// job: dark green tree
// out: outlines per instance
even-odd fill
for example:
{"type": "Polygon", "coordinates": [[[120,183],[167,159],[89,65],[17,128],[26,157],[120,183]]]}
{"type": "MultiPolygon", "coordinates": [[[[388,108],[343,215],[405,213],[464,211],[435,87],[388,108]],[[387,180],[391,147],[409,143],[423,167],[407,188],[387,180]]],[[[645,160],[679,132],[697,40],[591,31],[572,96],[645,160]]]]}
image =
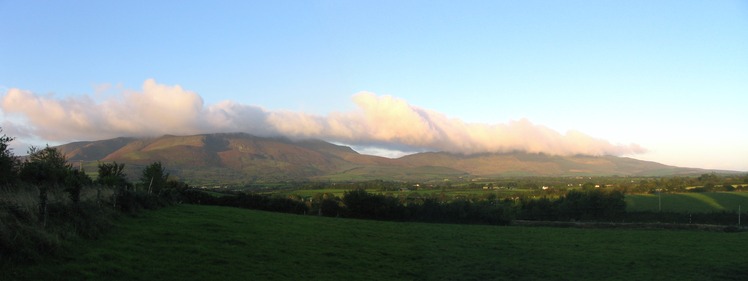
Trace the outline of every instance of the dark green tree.
{"type": "Polygon", "coordinates": [[[710,191],[713,187],[719,183],[720,179],[720,178],[716,173],[712,172],[712,173],[703,174],[697,178],[700,183],[703,184],[704,188],[706,191],[710,191]]]}
{"type": "Polygon", "coordinates": [[[317,215],[324,216],[339,216],[342,209],[341,206],[341,200],[332,193],[316,193],[312,198],[312,205],[313,209],[316,209],[317,215]]]}
{"type": "Polygon", "coordinates": [[[26,182],[37,184],[43,183],[52,184],[62,184],[67,173],[71,168],[63,154],[56,149],[48,146],[42,149],[32,146],[28,152],[29,155],[26,162],[22,164],[21,177],[26,182]]]}
{"type": "Polygon", "coordinates": [[[83,170],[71,169],[67,174],[65,181],[65,190],[69,195],[69,197],[74,204],[80,202],[80,196],[82,188],[85,186],[91,185],[93,181],[83,170]]]}
{"type": "Polygon", "coordinates": [[[26,161],[22,164],[20,172],[20,178],[25,182],[35,185],[39,191],[39,220],[43,227],[46,225],[48,191],[52,188],[57,188],[63,184],[71,168],[63,154],[56,149],[48,146],[42,150],[33,146],[28,151],[29,155],[26,161]]]}
{"type": "Polygon", "coordinates": [[[590,190],[572,190],[557,200],[558,213],[561,219],[588,220],[613,220],[618,218],[625,214],[626,206],[624,192],[616,190],[609,191],[598,189],[590,190]]]}
{"type": "Polygon", "coordinates": [[[158,194],[161,190],[167,187],[169,173],[166,173],[165,169],[159,160],[147,166],[142,172],[140,179],[140,183],[149,193],[153,192],[158,194]]]}
{"type": "Polygon", "coordinates": [[[96,181],[99,185],[97,192],[97,201],[102,202],[100,197],[101,191],[100,186],[102,185],[114,188],[115,192],[113,199],[113,207],[117,208],[118,204],[117,202],[119,197],[123,197],[127,194],[127,190],[130,185],[124,172],[125,164],[118,164],[115,162],[110,163],[98,163],[98,173],[96,181]]]}
{"type": "Polygon", "coordinates": [[[344,192],[342,201],[345,206],[348,217],[369,219],[390,220],[397,220],[402,218],[404,210],[396,198],[379,194],[372,194],[363,189],[356,189],[344,192]]]}
{"type": "Polygon", "coordinates": [[[595,188],[595,184],[592,182],[588,182],[584,183],[581,187],[582,187],[582,190],[590,190],[595,188]]]}
{"type": "MultiPolygon", "coordinates": [[[[4,133],[0,138],[0,185],[8,185],[14,183],[18,176],[18,171],[20,163],[17,157],[13,155],[12,151],[9,147],[9,143],[15,139],[7,136],[4,133]]],[[[0,128],[0,133],[2,132],[2,128],[0,128]]]]}
{"type": "Polygon", "coordinates": [[[97,177],[96,182],[103,185],[111,187],[115,187],[123,189],[127,188],[130,185],[124,172],[125,164],[118,164],[115,162],[110,163],[98,163],[98,173],[97,177]]]}

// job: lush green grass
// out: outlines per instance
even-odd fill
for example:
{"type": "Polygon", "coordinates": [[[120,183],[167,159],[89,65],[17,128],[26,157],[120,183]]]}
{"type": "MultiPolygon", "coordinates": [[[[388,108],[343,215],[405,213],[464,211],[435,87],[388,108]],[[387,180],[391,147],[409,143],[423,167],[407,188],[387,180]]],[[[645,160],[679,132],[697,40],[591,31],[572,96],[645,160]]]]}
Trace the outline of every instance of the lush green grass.
{"type": "Polygon", "coordinates": [[[274,194],[293,195],[297,195],[303,197],[311,197],[316,194],[327,193],[332,194],[338,197],[342,197],[345,192],[352,189],[344,189],[326,188],[324,189],[306,189],[273,191],[268,192],[264,192],[264,194],[274,194]]]}
{"type": "Polygon", "coordinates": [[[69,254],[34,266],[4,268],[2,278],[25,280],[538,280],[542,279],[591,280],[744,280],[748,279],[747,256],[744,249],[748,248],[748,233],[726,233],[689,231],[582,229],[530,227],[508,227],[384,222],[291,215],[212,206],[181,205],[145,213],[140,217],[121,220],[111,234],[99,241],[78,241],[78,248],[69,254]]]}
{"type": "Polygon", "coordinates": [[[669,194],[643,194],[627,195],[626,198],[627,207],[629,211],[659,211],[660,201],[661,200],[662,211],[667,212],[690,213],[698,213],[719,212],[723,211],[732,212],[737,212],[739,205],[742,212],[748,212],[748,192],[708,192],[706,193],[691,193],[669,194]]]}

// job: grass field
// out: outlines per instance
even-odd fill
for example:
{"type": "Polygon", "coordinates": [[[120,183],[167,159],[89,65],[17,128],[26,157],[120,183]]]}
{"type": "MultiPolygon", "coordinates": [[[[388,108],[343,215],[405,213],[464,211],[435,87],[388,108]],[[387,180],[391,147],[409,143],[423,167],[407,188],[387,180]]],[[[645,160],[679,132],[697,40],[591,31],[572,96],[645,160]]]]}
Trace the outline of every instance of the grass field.
{"type": "Polygon", "coordinates": [[[626,195],[627,211],[659,211],[661,203],[662,211],[666,212],[689,213],[699,213],[720,212],[724,211],[731,212],[737,212],[740,205],[742,213],[748,212],[748,192],[709,192],[705,193],[690,193],[668,194],[642,194],[626,195]]]}
{"type": "Polygon", "coordinates": [[[138,217],[122,219],[108,236],[96,241],[79,241],[76,248],[67,255],[32,266],[2,268],[2,278],[12,280],[342,280],[690,280],[748,280],[748,254],[748,233],[731,233],[688,231],[587,229],[530,227],[508,227],[384,222],[291,215],[212,206],[180,205],[142,214],[138,217]]]}
{"type": "MultiPolygon", "coordinates": [[[[660,195],[654,194],[632,194],[626,195],[627,211],[659,211],[661,201],[661,207],[664,212],[688,213],[731,212],[737,212],[740,205],[742,212],[748,212],[748,192],[707,192],[703,193],[683,193],[671,194],[665,193],[660,195]]],[[[426,195],[438,195],[443,192],[448,197],[493,194],[503,198],[507,197],[518,196],[532,192],[528,189],[515,189],[511,190],[503,189],[498,190],[466,189],[449,188],[443,190],[420,190],[383,192],[377,191],[369,191],[375,193],[390,193],[394,195],[406,195],[416,193],[426,195]]],[[[320,193],[329,193],[339,197],[343,196],[344,192],[351,189],[331,189],[290,190],[274,191],[268,193],[283,194],[291,194],[303,197],[310,197],[320,193]]]]}
{"type": "MultiPolygon", "coordinates": [[[[518,196],[523,194],[533,192],[529,189],[514,189],[510,190],[506,189],[494,190],[472,189],[462,188],[450,188],[445,190],[435,189],[424,189],[404,191],[390,191],[368,190],[368,192],[375,193],[392,194],[397,196],[400,195],[419,194],[424,195],[438,195],[443,192],[447,197],[466,196],[477,195],[494,194],[500,197],[507,197],[518,196]]],[[[328,188],[326,189],[302,189],[286,190],[267,192],[267,194],[291,194],[303,197],[310,197],[320,193],[329,193],[342,198],[345,192],[351,190],[350,188],[344,189],[328,188]]]]}

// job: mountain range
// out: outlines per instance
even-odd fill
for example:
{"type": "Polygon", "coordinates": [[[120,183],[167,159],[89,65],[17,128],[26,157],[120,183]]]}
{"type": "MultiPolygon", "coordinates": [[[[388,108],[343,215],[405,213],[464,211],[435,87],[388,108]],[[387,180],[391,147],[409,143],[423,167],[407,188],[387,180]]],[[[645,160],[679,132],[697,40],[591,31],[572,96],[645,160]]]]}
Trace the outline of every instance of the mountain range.
{"type": "Polygon", "coordinates": [[[395,159],[361,154],[349,147],[318,140],[292,140],[284,138],[259,137],[243,133],[218,133],[184,136],[167,135],[153,138],[135,138],[123,137],[105,140],[73,142],[56,147],[72,162],[86,167],[88,171],[95,171],[97,162],[114,162],[125,163],[131,177],[138,174],[142,167],[159,160],[173,176],[194,184],[228,184],[310,180],[343,181],[378,179],[389,180],[424,181],[471,177],[532,176],[657,176],[704,173],[702,169],[675,167],[653,162],[624,157],[608,156],[588,156],[584,155],[564,156],[518,152],[506,153],[491,153],[468,155],[440,152],[429,152],[412,154],[395,159]]]}

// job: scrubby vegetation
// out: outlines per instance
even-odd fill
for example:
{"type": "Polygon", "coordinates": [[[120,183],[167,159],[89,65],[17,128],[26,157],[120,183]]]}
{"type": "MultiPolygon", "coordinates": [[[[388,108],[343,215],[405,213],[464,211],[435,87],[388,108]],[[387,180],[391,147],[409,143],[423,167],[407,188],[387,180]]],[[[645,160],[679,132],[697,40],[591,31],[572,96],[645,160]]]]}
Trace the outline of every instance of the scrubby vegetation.
{"type": "Polygon", "coordinates": [[[21,182],[13,186],[7,185],[0,189],[0,260],[23,263],[36,261],[45,256],[59,253],[65,249],[69,242],[80,238],[87,239],[95,239],[106,233],[121,215],[134,215],[143,209],[154,209],[172,204],[174,202],[172,191],[155,194],[132,190],[120,190],[94,182],[72,192],[68,189],[51,186],[46,190],[32,184],[21,182]]]}
{"type": "MultiPolygon", "coordinates": [[[[132,215],[143,209],[155,209],[179,201],[179,192],[187,187],[177,182],[166,182],[161,178],[148,183],[143,182],[132,184],[122,172],[124,165],[115,163],[100,163],[97,179],[91,179],[84,170],[74,168],[59,151],[50,147],[41,148],[31,147],[28,155],[22,162],[8,147],[8,143],[14,139],[3,135],[0,139],[0,227],[0,262],[23,263],[37,261],[46,256],[58,254],[69,247],[69,242],[78,239],[96,239],[105,233],[122,214],[132,215]],[[141,186],[149,186],[147,190],[141,186]]],[[[154,163],[144,170],[143,177],[155,178],[159,170],[163,172],[159,163],[154,163]]]]}

